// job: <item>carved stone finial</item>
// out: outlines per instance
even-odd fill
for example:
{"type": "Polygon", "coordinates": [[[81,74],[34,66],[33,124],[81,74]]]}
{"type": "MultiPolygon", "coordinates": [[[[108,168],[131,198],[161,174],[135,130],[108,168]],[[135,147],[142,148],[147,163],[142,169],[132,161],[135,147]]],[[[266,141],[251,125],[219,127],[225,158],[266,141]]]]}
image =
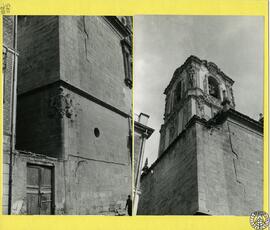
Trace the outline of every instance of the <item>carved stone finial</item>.
{"type": "Polygon", "coordinates": [[[223,111],[226,111],[230,109],[230,103],[231,103],[227,96],[226,92],[227,91],[223,90],[223,100],[221,104],[223,106],[222,110],[223,108],[223,111]]]}
{"type": "Polygon", "coordinates": [[[259,122],[263,123],[264,118],[262,113],[260,113],[259,116],[259,122]]]}
{"type": "Polygon", "coordinates": [[[146,158],[144,166],[142,169],[142,173],[144,174],[148,174],[147,173],[149,169],[148,164],[148,158],[146,158]]]}
{"type": "Polygon", "coordinates": [[[145,167],[149,168],[148,167],[148,158],[146,158],[144,166],[145,167]]]}
{"type": "Polygon", "coordinates": [[[205,74],[205,76],[203,80],[203,85],[204,93],[206,93],[207,95],[208,91],[208,78],[205,74]]]}

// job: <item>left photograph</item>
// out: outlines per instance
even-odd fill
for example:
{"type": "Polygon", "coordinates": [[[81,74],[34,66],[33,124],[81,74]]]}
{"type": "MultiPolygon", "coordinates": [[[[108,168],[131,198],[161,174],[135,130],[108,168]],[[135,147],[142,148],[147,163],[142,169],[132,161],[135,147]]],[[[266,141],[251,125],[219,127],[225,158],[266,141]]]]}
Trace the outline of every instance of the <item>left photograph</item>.
{"type": "Polygon", "coordinates": [[[3,63],[2,68],[3,78],[3,135],[2,214],[57,215],[100,215],[117,216],[132,215],[132,203],[131,199],[132,189],[132,28],[133,18],[128,16],[3,16],[3,63]]]}

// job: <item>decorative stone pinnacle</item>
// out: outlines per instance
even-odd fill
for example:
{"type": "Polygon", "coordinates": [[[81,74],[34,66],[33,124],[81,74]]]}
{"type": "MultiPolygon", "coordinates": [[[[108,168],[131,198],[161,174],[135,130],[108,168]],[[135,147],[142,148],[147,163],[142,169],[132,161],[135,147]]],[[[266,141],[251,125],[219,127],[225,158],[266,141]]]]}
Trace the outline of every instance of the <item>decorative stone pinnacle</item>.
{"type": "Polygon", "coordinates": [[[142,169],[143,174],[147,174],[149,168],[148,165],[148,158],[146,158],[144,166],[142,169]]]}

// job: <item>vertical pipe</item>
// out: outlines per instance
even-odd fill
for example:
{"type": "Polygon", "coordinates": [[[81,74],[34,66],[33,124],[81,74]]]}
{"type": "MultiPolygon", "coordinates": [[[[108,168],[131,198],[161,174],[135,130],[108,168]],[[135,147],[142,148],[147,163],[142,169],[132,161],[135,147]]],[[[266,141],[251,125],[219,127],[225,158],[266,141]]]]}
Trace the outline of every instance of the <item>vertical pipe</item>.
{"type": "MultiPolygon", "coordinates": [[[[64,160],[63,161],[64,179],[64,199],[65,197],[64,206],[64,214],[67,214],[68,212],[68,208],[70,205],[71,204],[67,203],[68,191],[68,187],[67,189],[68,183],[67,184],[68,176],[68,169],[69,157],[66,144],[68,140],[67,134],[68,130],[68,123],[66,122],[65,115],[66,117],[65,113],[62,118],[60,115],[57,119],[59,119],[58,122],[60,122],[61,130],[61,154],[60,159],[64,160]]],[[[65,107],[63,100],[61,100],[61,104],[60,107],[63,108],[65,107]]],[[[61,82],[59,85],[59,88],[62,88],[64,93],[64,89],[61,85],[61,82]]],[[[57,91],[58,96],[60,97],[59,91],[57,91]]]]}
{"type": "Polygon", "coordinates": [[[140,179],[141,171],[143,160],[144,155],[145,139],[145,133],[143,133],[142,136],[141,144],[140,146],[138,162],[136,171],[135,186],[134,197],[133,212],[135,216],[137,213],[137,205],[139,201],[139,196],[138,192],[140,189],[140,179]],[[138,197],[136,201],[136,196],[138,193],[138,197]]]}
{"type": "MultiPolygon", "coordinates": [[[[9,191],[8,210],[8,214],[11,214],[12,198],[12,175],[13,153],[15,149],[15,142],[16,122],[16,117],[17,97],[17,53],[13,53],[13,67],[12,71],[13,71],[12,75],[13,80],[12,85],[13,85],[12,94],[12,111],[11,132],[10,151],[9,174],[9,191]]],[[[17,16],[14,16],[13,20],[14,24],[13,29],[13,48],[16,52],[17,50],[17,16]]]]}

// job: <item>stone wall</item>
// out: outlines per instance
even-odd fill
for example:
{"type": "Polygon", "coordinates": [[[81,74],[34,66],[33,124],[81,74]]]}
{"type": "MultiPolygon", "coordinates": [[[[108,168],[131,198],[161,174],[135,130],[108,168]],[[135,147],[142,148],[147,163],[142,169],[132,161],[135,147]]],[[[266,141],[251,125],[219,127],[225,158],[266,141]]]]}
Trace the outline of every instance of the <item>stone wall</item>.
{"type": "Polygon", "coordinates": [[[70,156],[66,164],[67,175],[66,192],[66,214],[79,215],[108,215],[110,212],[114,214],[115,209],[123,211],[125,207],[127,197],[131,192],[131,177],[130,172],[132,171],[128,169],[126,164],[108,162],[70,156]]]}
{"type": "Polygon", "coordinates": [[[141,186],[142,194],[139,201],[138,210],[138,215],[190,215],[196,213],[198,209],[197,172],[196,141],[196,127],[193,125],[179,136],[171,146],[157,161],[149,170],[148,174],[141,178],[141,186]]]}
{"type": "Polygon", "coordinates": [[[29,151],[40,154],[46,154],[46,155],[59,158],[62,157],[63,151],[63,140],[61,126],[61,120],[57,108],[61,109],[60,105],[54,104],[54,100],[57,100],[58,92],[58,86],[53,86],[48,88],[44,88],[37,91],[31,92],[27,94],[23,94],[18,96],[17,112],[17,130],[16,135],[17,139],[16,144],[16,149],[29,151]]]}
{"type": "Polygon", "coordinates": [[[54,185],[53,198],[55,205],[54,209],[55,214],[65,214],[65,201],[66,197],[65,192],[65,179],[64,167],[63,162],[56,160],[58,159],[48,158],[44,155],[38,155],[30,153],[23,153],[17,152],[13,154],[14,158],[13,171],[13,180],[12,187],[13,185],[12,202],[12,214],[27,214],[27,165],[32,164],[52,167],[54,172],[54,176],[53,183],[54,185]]]}
{"type": "Polygon", "coordinates": [[[60,79],[59,52],[59,39],[58,16],[18,16],[18,48],[20,55],[18,65],[18,94],[24,93],[42,86],[47,85],[60,79]]]}
{"type": "Polygon", "coordinates": [[[62,80],[65,81],[79,89],[80,89],[110,105],[128,114],[130,113],[131,107],[131,90],[124,84],[125,74],[123,56],[121,44],[121,40],[125,37],[118,32],[102,17],[81,17],[60,17],[59,28],[60,32],[60,75],[62,80]]]}
{"type": "Polygon", "coordinates": [[[65,94],[69,94],[72,99],[72,102],[74,107],[72,117],[65,119],[65,137],[65,152],[67,157],[69,154],[92,159],[117,163],[130,164],[130,156],[128,143],[129,133],[129,123],[128,119],[118,114],[113,112],[94,102],[69,90],[65,90],[65,94]]]}
{"type": "Polygon", "coordinates": [[[199,190],[199,205],[200,212],[216,215],[248,215],[255,210],[262,210],[263,206],[263,141],[262,134],[238,122],[232,120],[228,120],[220,126],[211,130],[208,129],[203,126],[198,126],[197,131],[198,178],[199,190]]]}
{"type": "Polygon", "coordinates": [[[204,121],[196,118],[193,124],[194,117],[187,127],[158,159],[149,170],[148,174],[141,178],[142,192],[139,205],[139,214],[150,215],[162,214],[167,215],[192,215],[197,213],[211,215],[248,215],[255,210],[263,210],[263,138],[262,133],[255,128],[242,117],[239,120],[229,117],[221,123],[210,126],[204,121]]]}
{"type": "MultiPolygon", "coordinates": [[[[10,52],[6,51],[6,57],[3,62],[4,66],[3,65],[4,83],[3,101],[4,101],[3,106],[3,110],[4,118],[3,116],[4,132],[7,134],[11,132],[11,105],[12,101],[13,73],[13,54],[10,52]]],[[[13,49],[14,35],[13,37],[14,24],[13,20],[14,20],[12,16],[4,16],[3,19],[3,44],[8,47],[12,49],[13,49]]]]}
{"type": "Polygon", "coordinates": [[[44,155],[39,155],[28,152],[23,153],[17,152],[12,156],[14,157],[13,172],[13,177],[12,210],[12,214],[27,214],[27,165],[32,164],[52,167],[54,172],[53,183],[53,193],[54,213],[57,215],[67,214],[72,215],[115,215],[115,208],[123,212],[126,203],[127,195],[131,193],[130,188],[130,174],[126,169],[126,165],[119,163],[112,164],[109,162],[94,160],[73,156],[69,156],[69,159],[63,161],[51,158],[44,155]]]}
{"type": "MultiPolygon", "coordinates": [[[[13,78],[13,59],[14,55],[10,52],[6,50],[3,59],[3,85],[4,83],[3,90],[3,159],[3,175],[3,197],[2,202],[3,214],[8,214],[8,205],[9,175],[10,147],[12,131],[11,129],[12,111],[12,100],[13,78]]],[[[3,16],[3,44],[9,48],[13,49],[14,43],[14,16],[3,16]]],[[[3,52],[5,50],[3,47],[3,52]]]]}
{"type": "Polygon", "coordinates": [[[67,193],[69,197],[67,200],[67,214],[105,214],[114,207],[123,209],[128,195],[131,195],[131,158],[128,144],[129,136],[129,123],[128,119],[101,106],[71,91],[65,90],[66,94],[70,94],[74,105],[74,113],[70,119],[66,118],[65,121],[64,137],[65,143],[65,155],[68,161],[69,181],[67,184],[67,193]]]}
{"type": "Polygon", "coordinates": [[[64,214],[105,214],[117,208],[123,208],[128,195],[131,195],[131,156],[129,143],[131,104],[131,89],[124,83],[125,75],[121,41],[123,36],[102,17],[68,17],[20,17],[19,47],[23,51],[20,57],[19,68],[20,79],[18,105],[17,148],[54,157],[64,161],[66,177],[65,188],[66,193],[64,214]]]}

